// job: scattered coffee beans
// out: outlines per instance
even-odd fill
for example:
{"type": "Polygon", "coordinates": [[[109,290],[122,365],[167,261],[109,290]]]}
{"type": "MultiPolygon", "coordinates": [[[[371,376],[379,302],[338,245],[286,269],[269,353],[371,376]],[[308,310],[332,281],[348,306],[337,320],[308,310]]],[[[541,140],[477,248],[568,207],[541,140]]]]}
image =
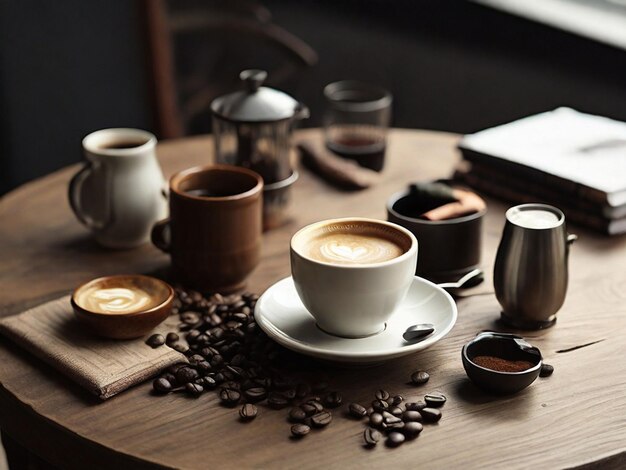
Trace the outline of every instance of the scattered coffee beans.
{"type": "Polygon", "coordinates": [[[334,408],[340,406],[342,402],[342,397],[338,392],[334,391],[330,392],[325,396],[324,401],[325,405],[330,408],[334,408]]]}
{"type": "Polygon", "coordinates": [[[427,407],[420,410],[420,414],[421,414],[424,422],[431,423],[437,422],[441,419],[442,415],[441,411],[436,408],[431,408],[427,407]]]}
{"type": "Polygon", "coordinates": [[[241,395],[237,390],[228,388],[222,388],[220,391],[220,399],[225,405],[230,406],[235,405],[240,401],[241,395]]]}
{"type": "Polygon", "coordinates": [[[378,400],[388,400],[390,397],[389,393],[386,391],[382,389],[379,389],[375,394],[375,398],[378,400]]]}
{"type": "Polygon", "coordinates": [[[405,409],[407,410],[414,411],[419,411],[426,407],[427,406],[425,402],[423,401],[419,401],[417,402],[406,403],[405,405],[405,409]]]}
{"type": "Polygon", "coordinates": [[[383,422],[383,416],[379,413],[375,412],[370,415],[370,417],[369,421],[371,426],[376,427],[380,426],[383,422]]]}
{"type": "Polygon", "coordinates": [[[362,418],[366,416],[367,415],[367,411],[364,407],[359,404],[355,403],[350,403],[349,407],[349,411],[350,415],[356,418],[362,418]]]}
{"type": "Polygon", "coordinates": [[[374,446],[379,442],[382,437],[382,435],[378,430],[368,427],[364,430],[363,437],[366,446],[374,446]]]}
{"type": "Polygon", "coordinates": [[[387,445],[391,446],[392,447],[396,447],[403,443],[405,441],[405,437],[403,433],[396,431],[394,431],[389,433],[387,440],[387,445]]]}
{"type": "Polygon", "coordinates": [[[428,373],[424,371],[416,371],[418,372],[414,372],[411,376],[411,383],[415,384],[416,385],[420,385],[425,383],[428,382],[428,381],[430,377],[428,373]]]}
{"type": "Polygon", "coordinates": [[[165,338],[160,334],[153,334],[146,340],[146,344],[147,344],[153,348],[155,348],[165,344],[165,338]]]}
{"type": "Polygon", "coordinates": [[[172,388],[171,382],[164,378],[158,378],[154,380],[153,384],[153,388],[156,392],[163,393],[171,392],[172,388]]]}
{"type": "Polygon", "coordinates": [[[422,420],[422,416],[419,411],[407,410],[402,414],[402,418],[405,423],[408,422],[421,422],[422,420]]]}
{"type": "Polygon", "coordinates": [[[553,366],[549,364],[543,363],[539,374],[540,377],[548,377],[552,375],[554,371],[554,367],[553,366]]]}
{"type": "Polygon", "coordinates": [[[424,400],[429,407],[433,407],[436,408],[440,407],[444,405],[446,401],[446,397],[443,394],[436,392],[432,393],[430,393],[424,396],[424,400]]]}
{"type": "Polygon", "coordinates": [[[166,339],[166,343],[171,346],[179,341],[179,336],[178,334],[174,332],[171,332],[167,334],[166,339]]]}
{"type": "Polygon", "coordinates": [[[307,416],[306,412],[301,408],[299,407],[295,407],[290,410],[289,415],[289,419],[293,422],[303,422],[304,420],[307,416]]]}
{"type": "Polygon", "coordinates": [[[405,422],[404,426],[402,429],[403,434],[408,438],[412,438],[416,437],[420,433],[421,433],[423,429],[423,425],[419,422],[415,421],[405,422]]]}
{"type": "Polygon", "coordinates": [[[244,404],[239,411],[239,414],[242,420],[247,421],[253,420],[257,415],[258,411],[257,407],[253,404],[247,403],[249,404],[244,404]]]}
{"type": "Polygon", "coordinates": [[[185,390],[190,396],[194,396],[196,397],[201,395],[204,391],[203,387],[200,385],[196,383],[187,383],[185,386],[185,390]]]}
{"type": "MultiPolygon", "coordinates": [[[[296,381],[280,372],[284,352],[279,346],[264,335],[257,326],[253,314],[258,295],[251,294],[223,296],[219,293],[207,298],[195,291],[187,291],[177,288],[172,314],[180,316],[179,330],[184,333],[171,332],[165,336],[153,335],[145,341],[151,348],[165,344],[186,355],[187,361],[167,367],[153,383],[153,388],[156,393],[184,392],[196,398],[206,391],[216,389],[222,404],[233,407],[240,403],[239,414],[240,421],[252,421],[260,412],[255,403],[265,402],[269,407],[277,409],[289,407],[288,419],[292,422],[291,433],[294,437],[301,437],[311,432],[311,428],[323,428],[332,422],[333,416],[329,408],[340,407],[344,397],[337,391],[329,391],[328,382],[320,381],[311,385],[296,381]]],[[[438,408],[445,402],[445,397],[438,393],[427,394],[424,402],[410,402],[401,407],[405,399],[400,395],[392,395],[387,390],[379,389],[374,394],[372,406],[367,408],[357,403],[349,403],[348,415],[359,419],[369,416],[363,438],[365,446],[374,446],[386,435],[386,444],[393,447],[417,436],[423,429],[421,422],[436,422],[442,417],[438,408]]],[[[429,375],[422,370],[411,375],[411,383],[422,384],[428,381],[429,375]]]]}
{"type": "Polygon", "coordinates": [[[328,425],[332,420],[332,414],[327,411],[323,411],[316,414],[311,417],[311,421],[314,427],[324,427],[328,425]]]}
{"type": "Polygon", "coordinates": [[[306,435],[310,432],[311,428],[307,425],[298,423],[300,424],[294,424],[291,428],[291,434],[296,437],[302,437],[306,435]]]}

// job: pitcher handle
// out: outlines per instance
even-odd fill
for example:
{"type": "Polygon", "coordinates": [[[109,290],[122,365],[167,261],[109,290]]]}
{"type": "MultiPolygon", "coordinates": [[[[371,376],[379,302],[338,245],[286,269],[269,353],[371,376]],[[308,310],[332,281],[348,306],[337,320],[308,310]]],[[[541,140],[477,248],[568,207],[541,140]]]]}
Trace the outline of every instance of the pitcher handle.
{"type": "Polygon", "coordinates": [[[578,238],[579,237],[575,234],[568,234],[566,239],[567,243],[567,245],[570,245],[574,243],[578,238]]]}
{"type": "MultiPolygon", "coordinates": [[[[94,171],[94,164],[91,162],[87,162],[72,178],[70,181],[68,191],[68,198],[72,210],[80,222],[91,229],[100,230],[104,229],[111,221],[110,213],[106,221],[98,221],[86,213],[82,207],[81,200],[83,185],[86,180],[94,171]]],[[[107,213],[111,212],[107,208],[107,213]]]]}

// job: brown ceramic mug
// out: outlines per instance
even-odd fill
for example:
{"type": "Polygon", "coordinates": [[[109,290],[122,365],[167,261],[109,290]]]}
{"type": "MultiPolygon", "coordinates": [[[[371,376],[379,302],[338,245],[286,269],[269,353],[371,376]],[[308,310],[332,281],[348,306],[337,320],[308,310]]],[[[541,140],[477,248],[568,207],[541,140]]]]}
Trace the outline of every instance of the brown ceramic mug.
{"type": "Polygon", "coordinates": [[[230,292],[243,288],[245,279],[260,262],[262,227],[262,199],[263,181],[260,175],[248,169],[227,165],[211,165],[213,166],[191,168],[175,174],[170,180],[170,217],[155,224],[152,231],[152,241],[160,249],[171,254],[173,271],[176,279],[186,286],[205,292],[230,292]]]}

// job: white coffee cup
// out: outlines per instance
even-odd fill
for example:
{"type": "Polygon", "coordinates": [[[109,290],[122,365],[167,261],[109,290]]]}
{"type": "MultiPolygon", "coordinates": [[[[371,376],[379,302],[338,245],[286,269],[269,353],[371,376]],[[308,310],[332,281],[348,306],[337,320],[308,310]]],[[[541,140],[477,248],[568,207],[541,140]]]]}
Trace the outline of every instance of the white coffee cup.
{"type": "Polygon", "coordinates": [[[112,248],[129,248],[148,242],[153,224],[167,215],[166,183],[156,157],[156,137],[147,131],[128,128],[101,129],[86,136],[82,142],[86,164],[71,180],[69,188],[69,200],[76,217],[92,231],[97,241],[104,246],[112,248]]]}
{"type": "Polygon", "coordinates": [[[383,331],[387,321],[404,298],[413,280],[417,262],[418,242],[410,231],[394,223],[364,218],[345,218],[321,221],[302,228],[291,238],[290,253],[292,274],[298,295],[321,329],[333,335],[354,338],[369,336],[383,331]]]}

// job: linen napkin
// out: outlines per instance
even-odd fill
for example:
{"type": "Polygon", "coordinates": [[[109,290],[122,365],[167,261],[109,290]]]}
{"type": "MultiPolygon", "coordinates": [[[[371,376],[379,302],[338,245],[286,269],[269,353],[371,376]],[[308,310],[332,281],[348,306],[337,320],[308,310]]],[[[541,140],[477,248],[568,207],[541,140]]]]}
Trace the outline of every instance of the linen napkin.
{"type": "MultiPolygon", "coordinates": [[[[145,344],[145,338],[130,340],[111,340],[97,337],[86,328],[74,315],[70,302],[70,295],[48,302],[19,314],[0,319],[0,333],[9,338],[103,400],[116,394],[155,375],[162,369],[177,362],[187,361],[184,355],[166,346],[154,349],[145,344]]],[[[171,316],[151,333],[172,331],[178,321],[171,316]]]]}

